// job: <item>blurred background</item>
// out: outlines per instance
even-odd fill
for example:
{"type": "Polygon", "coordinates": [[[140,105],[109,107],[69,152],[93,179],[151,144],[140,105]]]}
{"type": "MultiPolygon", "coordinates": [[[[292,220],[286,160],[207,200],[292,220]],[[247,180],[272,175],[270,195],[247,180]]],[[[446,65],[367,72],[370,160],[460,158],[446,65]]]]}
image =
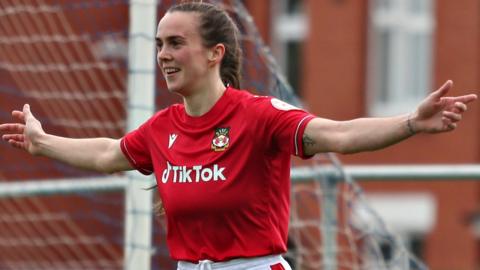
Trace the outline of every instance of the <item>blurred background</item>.
{"type": "MultiPolygon", "coordinates": [[[[448,79],[453,79],[454,85],[451,95],[474,93],[479,94],[480,80],[480,1],[474,0],[449,1],[445,0],[284,0],[257,1],[244,1],[254,17],[262,35],[268,42],[288,79],[311,112],[319,116],[339,120],[370,116],[386,116],[411,112],[418,102],[448,79]]],[[[427,182],[423,181],[375,182],[361,183],[372,205],[383,217],[386,223],[404,238],[412,251],[432,269],[478,269],[480,265],[480,244],[474,220],[479,210],[479,183],[452,180],[427,182]]],[[[443,164],[480,163],[480,107],[475,103],[465,116],[464,121],[455,132],[436,136],[420,135],[382,151],[343,156],[339,157],[344,164],[443,164]]]]}
{"type": "MultiPolygon", "coordinates": [[[[318,116],[339,120],[363,117],[377,117],[410,113],[427,94],[449,79],[454,81],[452,96],[480,92],[480,0],[242,0],[251,15],[261,37],[276,60],[280,69],[307,110],[318,116]]],[[[10,112],[28,102],[47,131],[58,135],[74,137],[121,137],[127,129],[126,119],[128,111],[127,79],[130,73],[144,74],[145,70],[133,70],[129,65],[129,39],[153,40],[153,36],[132,35],[129,31],[129,7],[134,1],[106,0],[0,0],[0,123],[10,121],[10,112]]],[[[0,198],[0,269],[121,269],[124,244],[123,211],[125,204],[123,192],[77,193],[79,194],[0,198]]],[[[431,269],[471,270],[480,268],[480,187],[477,182],[452,179],[448,181],[411,181],[367,181],[360,184],[370,205],[382,218],[388,228],[400,237],[412,254],[421,259],[431,269]]],[[[376,164],[480,164],[480,107],[473,103],[456,132],[433,136],[420,135],[387,149],[377,152],[338,156],[343,165],[376,164]]],[[[69,167],[60,163],[28,155],[0,143],[0,181],[15,182],[102,176],[69,167]]],[[[164,244],[165,228],[162,218],[156,217],[153,269],[174,269],[164,244]]],[[[166,91],[163,79],[158,74],[155,78],[155,108],[159,109],[180,100],[166,91]]],[[[258,83],[254,76],[262,77],[262,72],[245,69],[249,82],[245,87],[255,92],[270,85],[258,83]]],[[[173,1],[159,1],[155,7],[159,18],[173,1]]],[[[246,54],[255,57],[257,51],[245,45],[246,54]]],[[[303,265],[301,269],[319,269],[314,266],[303,265]]],[[[295,165],[304,165],[303,161],[295,160],[295,165]]],[[[156,59],[140,59],[152,63],[156,59]]],[[[255,68],[258,62],[250,61],[255,68]]]]}

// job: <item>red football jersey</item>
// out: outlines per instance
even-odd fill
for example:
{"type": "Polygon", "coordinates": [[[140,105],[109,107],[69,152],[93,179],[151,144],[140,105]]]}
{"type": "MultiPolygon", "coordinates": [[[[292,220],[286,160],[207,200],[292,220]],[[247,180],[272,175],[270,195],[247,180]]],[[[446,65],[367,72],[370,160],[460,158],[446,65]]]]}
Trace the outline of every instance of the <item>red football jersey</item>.
{"type": "Polygon", "coordinates": [[[121,143],[122,151],[136,169],[145,174],[155,173],[159,193],[164,206],[167,222],[167,240],[172,259],[196,262],[203,260],[222,261],[235,258],[261,256],[286,252],[289,216],[291,154],[303,157],[302,138],[306,124],[315,116],[272,97],[255,96],[248,92],[228,88],[210,111],[199,117],[188,116],[182,104],[173,105],[157,113],[144,124],[124,137],[121,143]]]}

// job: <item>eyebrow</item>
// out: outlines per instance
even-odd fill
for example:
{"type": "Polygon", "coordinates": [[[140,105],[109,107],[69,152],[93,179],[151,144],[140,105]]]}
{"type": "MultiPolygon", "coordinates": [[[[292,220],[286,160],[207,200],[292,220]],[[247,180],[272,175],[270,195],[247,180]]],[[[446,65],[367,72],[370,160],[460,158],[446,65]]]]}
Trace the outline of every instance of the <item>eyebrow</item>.
{"type": "MultiPolygon", "coordinates": [[[[167,42],[168,41],[171,41],[176,39],[185,40],[185,37],[177,35],[174,35],[166,37],[167,42]]],[[[162,39],[158,37],[156,37],[155,40],[157,43],[162,42],[162,39]]]]}

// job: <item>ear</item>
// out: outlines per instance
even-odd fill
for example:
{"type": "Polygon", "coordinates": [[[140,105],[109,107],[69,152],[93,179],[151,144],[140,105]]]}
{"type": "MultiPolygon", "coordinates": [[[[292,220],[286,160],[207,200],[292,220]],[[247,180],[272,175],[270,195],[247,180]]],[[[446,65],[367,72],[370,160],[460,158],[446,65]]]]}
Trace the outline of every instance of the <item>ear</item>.
{"type": "Polygon", "coordinates": [[[208,55],[208,60],[210,64],[216,64],[221,62],[225,53],[225,48],[224,44],[220,43],[218,44],[217,44],[210,49],[208,55]]]}

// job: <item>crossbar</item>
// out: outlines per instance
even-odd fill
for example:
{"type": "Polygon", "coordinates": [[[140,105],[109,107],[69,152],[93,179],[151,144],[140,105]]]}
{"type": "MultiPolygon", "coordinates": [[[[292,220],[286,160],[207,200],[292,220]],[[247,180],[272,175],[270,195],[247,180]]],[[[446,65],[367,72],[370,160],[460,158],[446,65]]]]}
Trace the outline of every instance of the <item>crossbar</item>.
{"type": "MultiPolygon", "coordinates": [[[[430,180],[480,180],[480,165],[475,164],[459,165],[446,165],[355,165],[343,167],[343,172],[347,175],[359,181],[369,181],[373,180],[392,181],[413,180],[417,181],[430,180]]],[[[122,190],[126,188],[128,181],[127,177],[123,176],[99,176],[73,179],[41,180],[16,181],[12,182],[0,182],[0,197],[13,197],[63,194],[92,191],[113,191],[122,190]]],[[[313,167],[304,166],[291,168],[291,178],[293,182],[304,182],[319,178],[338,179],[339,182],[344,178],[342,172],[333,166],[329,165],[322,165],[313,167]]]]}

